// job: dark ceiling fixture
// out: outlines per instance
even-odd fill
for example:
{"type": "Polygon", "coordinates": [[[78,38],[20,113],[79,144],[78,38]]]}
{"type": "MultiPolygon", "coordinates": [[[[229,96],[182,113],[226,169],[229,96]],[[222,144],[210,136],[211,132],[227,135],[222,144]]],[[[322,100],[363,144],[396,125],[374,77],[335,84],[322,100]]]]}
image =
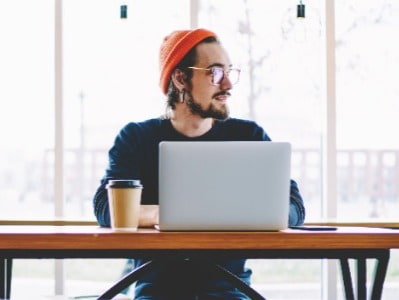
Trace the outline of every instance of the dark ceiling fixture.
{"type": "Polygon", "coordinates": [[[305,18],[305,6],[302,2],[302,0],[300,0],[298,5],[297,6],[297,18],[305,18]]]}
{"type": "Polygon", "coordinates": [[[128,6],[124,4],[125,5],[120,5],[120,18],[123,19],[127,19],[127,14],[128,6]]]}

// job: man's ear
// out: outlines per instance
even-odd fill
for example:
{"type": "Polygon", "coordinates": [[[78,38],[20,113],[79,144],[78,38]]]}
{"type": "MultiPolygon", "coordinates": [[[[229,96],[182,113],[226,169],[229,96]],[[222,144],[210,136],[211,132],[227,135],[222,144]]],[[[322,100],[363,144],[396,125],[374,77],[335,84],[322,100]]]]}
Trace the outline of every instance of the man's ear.
{"type": "Polygon", "coordinates": [[[186,83],[187,75],[183,71],[179,69],[175,69],[172,74],[171,77],[171,79],[176,88],[180,91],[185,88],[186,88],[186,83]]]}

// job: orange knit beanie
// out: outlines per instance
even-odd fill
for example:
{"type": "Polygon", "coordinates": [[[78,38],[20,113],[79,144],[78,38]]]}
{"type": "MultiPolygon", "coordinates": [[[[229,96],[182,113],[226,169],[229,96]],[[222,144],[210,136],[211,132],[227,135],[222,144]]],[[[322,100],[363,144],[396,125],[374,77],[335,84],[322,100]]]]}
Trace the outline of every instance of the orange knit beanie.
{"type": "Polygon", "coordinates": [[[163,93],[165,94],[167,93],[168,85],[172,71],[190,50],[194,47],[204,39],[208,37],[216,37],[216,34],[208,30],[204,29],[196,29],[192,30],[188,30],[174,31],[169,35],[165,37],[160,50],[160,86],[163,93]]]}

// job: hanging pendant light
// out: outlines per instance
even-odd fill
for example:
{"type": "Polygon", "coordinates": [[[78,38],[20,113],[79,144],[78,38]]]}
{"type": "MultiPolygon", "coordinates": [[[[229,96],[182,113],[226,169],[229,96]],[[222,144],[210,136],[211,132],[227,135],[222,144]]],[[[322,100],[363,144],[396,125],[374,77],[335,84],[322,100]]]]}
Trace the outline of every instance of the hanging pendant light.
{"type": "Polygon", "coordinates": [[[282,37],[288,41],[293,41],[297,43],[305,43],[312,42],[320,38],[322,25],[320,9],[321,4],[317,4],[310,6],[306,6],[304,2],[307,2],[304,0],[298,0],[296,5],[291,5],[286,11],[283,17],[281,29],[282,29],[282,37]]]}
{"type": "Polygon", "coordinates": [[[120,7],[120,18],[123,19],[127,19],[128,15],[127,14],[128,8],[127,4],[121,4],[120,7]]]}
{"type": "Polygon", "coordinates": [[[300,0],[299,4],[297,6],[297,18],[305,18],[305,6],[302,2],[302,0],[300,0]]]}
{"type": "Polygon", "coordinates": [[[306,41],[306,34],[307,36],[306,29],[305,10],[305,6],[302,2],[302,0],[300,0],[299,4],[297,6],[297,18],[295,24],[295,40],[300,43],[302,43],[306,41]]]}

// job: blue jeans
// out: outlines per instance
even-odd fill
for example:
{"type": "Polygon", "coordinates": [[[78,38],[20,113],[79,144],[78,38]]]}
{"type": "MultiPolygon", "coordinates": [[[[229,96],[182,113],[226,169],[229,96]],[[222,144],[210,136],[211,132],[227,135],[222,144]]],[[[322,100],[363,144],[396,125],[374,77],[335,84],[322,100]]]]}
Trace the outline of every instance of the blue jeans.
{"type": "MultiPolygon", "coordinates": [[[[202,267],[201,263],[180,259],[159,264],[153,272],[137,282],[135,292],[135,299],[141,300],[145,300],[149,299],[154,300],[214,300],[220,299],[233,300],[245,300],[249,298],[229,283],[207,269],[202,267]]],[[[225,267],[249,284],[249,279],[252,271],[244,268],[245,260],[233,260],[220,263],[225,267]]],[[[136,267],[142,263],[137,261],[136,267]]]]}
{"type": "Polygon", "coordinates": [[[144,296],[140,296],[133,298],[136,300],[249,300],[249,298],[240,292],[236,290],[230,290],[232,291],[227,291],[215,293],[210,293],[186,295],[162,295],[144,296]]]}

